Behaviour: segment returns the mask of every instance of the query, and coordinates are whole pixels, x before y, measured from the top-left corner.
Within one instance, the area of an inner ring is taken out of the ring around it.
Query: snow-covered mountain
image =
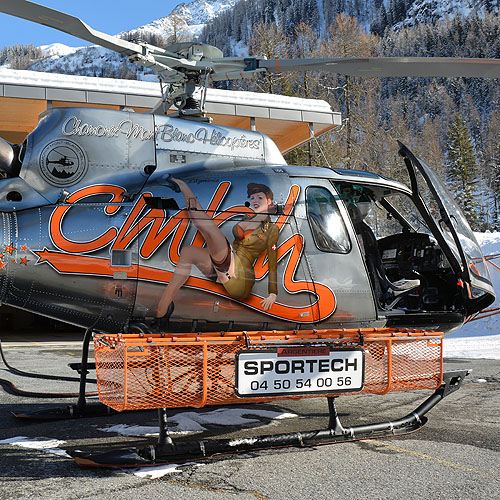
[[[44,58],[65,56],[71,54],[84,47],[70,47],[64,44],[58,43],[53,44],[45,45],[40,46],[41,51]]]
[[[219,15],[223,12],[233,7],[237,0],[194,0],[188,4],[180,3],[172,12],[172,14],[179,15],[185,19],[187,25],[192,26],[203,25]]]
[[[201,32],[206,24],[222,13],[233,7],[237,0],[194,0],[188,4],[184,3],[179,4],[168,16],[162,17],[146,25],[138,27],[136,31],[154,34],[163,38],[168,39],[175,35],[181,38],[192,39],[197,37]],[[125,32],[120,34],[120,36],[125,36],[129,33]]]
[[[136,78],[136,67],[128,63],[126,59],[111,51],[95,46],[75,48],[60,44],[52,44],[41,47],[44,59],[37,62],[27,69],[40,71],[65,73],[89,76],[102,76],[124,78]],[[205,25],[220,14],[233,7],[237,0],[194,0],[189,3],[181,3],[168,15],[157,19],[132,31],[119,33],[120,38],[141,38],[147,41],[165,43],[182,40],[192,40],[197,38],[202,31]],[[137,77],[141,79],[152,79],[151,75],[138,74]]]
[[[47,57],[33,64],[28,69],[38,71],[67,74],[76,74],[84,76],[112,77],[119,78],[135,78],[136,72],[136,68],[132,65],[123,57],[116,53],[104,48],[97,46],[90,46],[78,48],[72,48],[59,43],[49,46],[51,51],[47,50]]]
[[[473,14],[484,15],[485,12],[498,12],[498,0],[413,0],[410,5],[405,14],[405,18],[393,26],[397,29],[401,27],[413,26],[417,24],[434,23],[445,18],[453,17],[459,13],[465,17]]]
[[[498,13],[500,0],[209,0],[194,0],[188,3],[181,3],[170,13],[132,31],[119,33],[118,36],[129,39],[140,38],[154,45],[164,45],[170,42],[199,39],[222,49],[226,55],[247,55],[250,35],[255,25],[261,22],[277,23],[285,34],[293,38],[296,26],[301,22],[306,22],[319,36],[325,36],[329,25],[333,24],[337,15],[343,13],[357,18],[367,31],[383,34],[388,28],[398,30],[404,27],[425,23],[432,23],[457,15]],[[18,68],[42,71],[107,77],[153,79],[151,75],[139,74],[134,66],[128,63],[126,59],[112,52],[95,47],[72,48],[61,44],[40,47],[45,58],[28,67]]]

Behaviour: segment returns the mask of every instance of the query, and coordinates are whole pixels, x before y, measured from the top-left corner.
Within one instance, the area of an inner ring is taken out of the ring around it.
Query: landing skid
[[[425,414],[445,397],[459,389],[465,377],[469,374],[468,370],[444,372],[442,385],[428,398],[411,413],[397,420],[343,428],[338,415],[334,397],[328,397],[330,419],[328,429],[261,436],[251,438],[206,440],[175,444],[168,435],[166,409],[158,409],[159,417],[160,431],[158,443],[142,448],[128,448],[96,453],[76,450],[69,453],[79,465],[91,467],[130,467],[153,466],[204,459],[220,454],[231,454],[271,448],[313,446],[365,439],[399,435],[415,431],[422,427],[428,420]]]
[[[29,391],[24,391],[13,385],[10,381],[4,380],[0,380],[0,384],[6,392],[15,395],[34,398],[43,398],[47,399],[60,398],[78,397],[76,404],[67,405],[63,407],[52,408],[31,412],[11,412],[16,417],[24,420],[37,421],[47,421],[73,419],[90,417],[105,416],[116,413],[113,409],[99,402],[93,403],[88,403],[85,397],[97,395],[97,392],[90,393],[86,392],[86,386],[87,382],[96,382],[96,380],[87,379],[88,370],[94,368],[94,370],[96,365],[88,362],[89,345],[92,338],[92,329],[86,331],[83,341],[81,363],[77,364],[73,363],[70,366],[78,371],[80,378],[37,374],[24,372],[14,368],[8,364],[0,345],[0,354],[5,365],[12,373],[25,377],[67,381],[79,381],[79,393],[40,393]]]
[[[116,413],[116,411],[101,403],[95,403],[89,404],[87,403],[83,409],[76,404],[63,407],[50,408],[31,412],[12,412],[12,415],[20,419],[36,422],[37,421],[45,421],[64,420],[105,416],[111,415]]]

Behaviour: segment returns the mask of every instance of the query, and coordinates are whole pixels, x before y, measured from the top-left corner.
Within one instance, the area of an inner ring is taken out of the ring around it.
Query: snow
[[[39,437],[41,438],[30,438],[23,436],[16,436],[11,438],[0,440],[0,445],[9,445],[27,449],[38,450],[55,455],[70,458],[69,454],[58,446],[64,445],[65,441],[54,439]],[[172,473],[181,471],[177,468],[179,464],[170,464],[161,466],[126,469],[120,471],[130,473],[142,478],[157,479]],[[186,465],[197,465],[199,464],[187,463]]]
[[[437,2],[434,0],[416,0],[406,14],[406,18],[403,24],[407,26],[422,23],[444,19],[448,17],[453,17],[458,14],[465,17],[475,13],[480,15],[484,14],[484,7],[478,7],[477,0],[449,0],[442,2]]]
[[[154,96],[159,98],[161,94],[158,82],[143,82],[135,80],[124,80],[109,78],[102,78],[49,73],[34,71],[9,69],[4,67],[0,67],[0,82],[4,84],[21,85],[75,89],[109,92],[119,92]]]
[[[57,58],[71,54],[72,54],[84,47],[71,47],[61,43],[54,43],[49,45],[43,45],[39,47],[41,50],[44,58],[48,58],[48,57],[57,59]]]
[[[168,416],[169,432],[172,436],[183,434],[198,433],[207,430],[206,425],[231,426],[243,426],[254,423],[259,423],[261,418],[276,420],[299,417],[295,414],[255,408],[226,408],[222,407],[211,411],[199,413],[192,411],[184,411]],[[111,432],[126,436],[157,436],[159,431],[158,426],[145,426],[120,424],[98,429],[104,432]],[[179,464],[169,464],[164,466],[146,467],[135,469],[123,469],[122,472],[131,473],[141,478],[156,479],[175,472],[182,472],[177,468]],[[233,440],[232,445],[236,446],[245,440]],[[196,463],[188,463],[184,465],[200,466]]]
[[[473,358],[500,359],[500,315],[495,315],[487,318],[469,322],[457,331],[444,337],[444,356],[447,358]],[[492,233],[475,233],[476,238],[482,249],[484,256],[500,254],[500,232],[494,232]],[[496,269],[493,265],[489,265],[489,269],[497,298],[489,308],[500,307],[500,270]],[[491,261],[496,265],[500,267],[500,259]]]
[[[236,42],[233,38],[232,44],[233,50],[232,54],[237,57],[247,57],[249,52],[248,46],[245,42],[241,41]]]
[[[0,445],[7,444],[28,449],[42,450],[45,452],[61,456],[69,456],[64,449],[59,448],[59,446],[64,445],[65,441],[40,437],[41,438],[30,438],[23,436],[16,436],[8,439],[0,440]]]
[[[144,95],[160,98],[161,94],[158,82],[149,82],[133,80],[122,80],[118,79],[48,73],[36,71],[16,70],[0,67],[0,84],[25,85],[34,86],[122,93]],[[233,91],[208,88],[207,93],[207,102],[215,102],[267,107],[326,113],[331,113],[330,105],[326,101],[317,99],[309,99],[241,91]]]
[[[157,479],[169,474],[176,472],[182,472],[177,468],[179,464],[166,464],[168,465],[149,467],[142,467],[137,469],[129,470],[124,470],[121,472],[130,472],[138,477],[152,479]],[[199,465],[192,463],[186,463],[185,465]]]
[[[184,17],[188,25],[202,25],[229,9],[236,3],[236,0],[195,0],[187,4],[182,3],[172,11],[172,14],[176,14]]]
[[[237,425],[246,425],[260,422],[260,418],[265,418],[275,420],[298,417],[291,413],[263,410],[256,408],[219,408],[211,411],[200,413],[192,411],[179,412],[168,417],[169,427],[169,432],[174,435],[197,433],[207,430],[206,425],[232,426]],[[118,424],[111,426],[98,429],[104,432],[116,433],[126,436],[154,436],[158,434],[158,426],[145,426]]]
[[[242,426],[261,422],[262,418],[277,420],[288,418],[296,418],[297,414],[249,408],[218,408],[211,411],[199,413],[192,411],[185,411],[169,416],[168,420],[172,435],[201,432],[207,430],[205,425]],[[41,437],[30,438],[23,436],[17,436],[0,441],[0,445],[9,445],[28,449],[37,450],[64,457],[69,457],[65,450],[59,447],[67,442],[58,439]],[[157,479],[169,474],[181,471],[178,464],[169,464],[162,466],[120,469],[120,472],[132,474],[142,478]],[[105,432],[117,433],[124,436],[153,436],[158,435],[158,426],[146,426],[120,424],[98,429]],[[184,466],[200,465],[196,463],[185,463]]]

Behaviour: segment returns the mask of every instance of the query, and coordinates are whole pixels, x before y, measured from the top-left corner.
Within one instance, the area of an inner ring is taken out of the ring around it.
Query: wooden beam
[[[1,137],[11,142],[21,142],[27,134],[28,134],[37,126],[39,114],[46,109],[46,101],[42,100],[28,99],[23,99],[4,97],[0,97],[0,128],[2,131]]]
[[[213,123],[217,125],[229,126],[243,129],[250,130],[251,121],[250,117],[243,117],[232,115],[210,114],[208,115],[213,119]]]
[[[119,110],[121,106],[115,105],[100,104],[88,103],[79,103],[64,101],[52,101],[52,108],[65,107],[76,107],[97,108],[101,108]]]

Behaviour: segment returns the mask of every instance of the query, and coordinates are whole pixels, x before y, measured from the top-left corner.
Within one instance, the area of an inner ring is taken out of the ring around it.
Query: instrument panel
[[[395,270],[399,271],[400,277],[404,277],[405,273],[409,273],[413,272],[422,273],[433,272],[450,268],[449,264],[441,249],[431,238],[428,234],[416,233],[401,233],[378,240],[379,249],[383,265],[388,274]]]

